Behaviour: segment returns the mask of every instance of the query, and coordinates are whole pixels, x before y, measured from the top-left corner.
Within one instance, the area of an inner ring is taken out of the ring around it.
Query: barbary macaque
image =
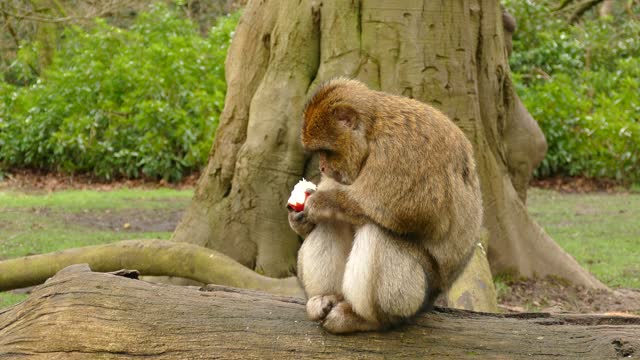
[[[339,77],[320,86],[305,107],[301,138],[304,151],[318,154],[322,178],[316,190],[307,198],[302,211],[290,210],[289,219],[292,229],[305,238],[298,255],[298,276],[308,298],[307,310],[310,320],[319,321],[331,334],[384,329],[410,318],[418,312],[431,306],[439,293],[447,290],[470,258],[482,222],[482,203],[472,146],[460,129],[441,112],[430,106],[416,100],[372,90],[359,81]]]

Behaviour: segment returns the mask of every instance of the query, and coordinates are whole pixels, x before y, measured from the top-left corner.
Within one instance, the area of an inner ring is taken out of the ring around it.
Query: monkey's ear
[[[335,119],[343,123],[350,128],[354,129],[358,127],[358,115],[356,111],[351,106],[345,105],[339,105],[334,108],[332,114]]]

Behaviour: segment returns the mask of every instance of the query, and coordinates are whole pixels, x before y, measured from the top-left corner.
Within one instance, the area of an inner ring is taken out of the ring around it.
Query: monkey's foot
[[[342,301],[342,296],[336,295],[318,295],[310,298],[307,302],[306,307],[308,316],[310,320],[314,321],[318,321],[323,320],[335,305]]]
[[[376,321],[367,320],[355,313],[349,303],[345,301],[342,301],[331,308],[330,312],[326,316],[321,325],[329,332],[335,334],[341,334],[362,331],[370,331],[377,330],[382,328],[381,324]]]

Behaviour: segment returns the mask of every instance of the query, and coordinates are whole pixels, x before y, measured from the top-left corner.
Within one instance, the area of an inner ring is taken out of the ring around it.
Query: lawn
[[[598,278],[606,284],[612,287],[640,288],[640,193],[615,193],[563,194],[554,191],[535,189],[530,190],[528,197],[528,207],[531,214],[543,227],[550,236]]]
[[[9,191],[0,191],[0,260],[9,258],[50,252],[70,248],[108,243],[120,240],[153,238],[168,239],[181,215],[191,199],[193,192],[189,190],[158,189],[154,190],[121,189],[106,192],[69,190],[49,193],[24,193]],[[0,308],[15,303],[25,296],[0,292]]]
[[[5,190],[0,192],[0,260],[15,257],[49,252],[69,248],[107,243],[125,239],[168,238],[192,196],[193,190],[158,189],[154,190],[120,189],[106,192],[69,190],[50,193],[24,193]],[[527,206],[534,217],[558,243],[607,285],[615,287],[640,288],[640,200],[640,193],[629,194],[619,193],[563,194],[550,190],[530,189]],[[8,293],[0,293],[0,308],[21,301],[25,296]]]

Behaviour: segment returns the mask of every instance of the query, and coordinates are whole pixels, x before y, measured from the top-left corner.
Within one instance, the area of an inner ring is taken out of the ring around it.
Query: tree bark
[[[224,108],[208,165],[200,179],[192,202],[173,236],[173,240],[189,242],[214,249],[226,254],[260,273],[280,277],[294,274],[297,250],[300,244],[298,237],[289,229],[285,206],[290,190],[302,172],[304,158],[296,129],[308,87],[318,66],[318,4],[312,6],[308,0],[296,3],[252,1],[244,10],[227,57],[226,76],[228,87]]]
[[[309,358],[350,359],[377,358],[436,358],[529,359],[533,358],[596,359],[629,357],[640,351],[640,317],[531,314],[512,315],[477,313],[460,310],[440,309],[421,315],[411,323],[387,332],[363,333],[350,336],[337,336],[326,333],[316,324],[307,320],[302,299],[276,296],[234,288],[211,287],[204,291],[193,288],[158,285],[108,274],[92,273],[86,267],[76,266],[66,269],[34,291],[25,302],[0,311],[0,358],[51,359],[75,359],[98,358],[128,359],[136,357],[150,357],[158,359],[263,359],[268,358],[291,359]]]
[[[226,72],[228,91],[225,106],[207,167],[199,181],[193,201],[173,236],[173,240],[189,242],[212,248],[228,255],[260,273],[281,277],[294,273],[296,252],[301,240],[288,228],[284,204],[292,187],[302,176],[317,180],[317,163],[303,154],[299,140],[301,113],[306,97],[319,83],[337,76],[356,77],[373,88],[418,99],[441,109],[462,129],[474,145],[481,181],[485,211],[484,224],[490,235],[488,255],[493,272],[513,272],[525,276],[555,275],[589,287],[605,287],[565,252],[530,218],[524,205],[526,182],[536,161],[526,159],[528,151],[539,147],[535,124],[515,95],[510,79],[500,4],[495,0],[439,1],[415,0],[297,1],[249,1],[238,26],[228,54]],[[525,171],[518,161],[525,161]]]
[[[486,250],[488,245],[488,234],[483,233],[480,240],[474,250],[472,257],[462,272],[447,291],[444,295],[446,300],[446,305],[451,308],[477,311],[484,312],[498,312],[497,295],[490,268],[487,258]]]

